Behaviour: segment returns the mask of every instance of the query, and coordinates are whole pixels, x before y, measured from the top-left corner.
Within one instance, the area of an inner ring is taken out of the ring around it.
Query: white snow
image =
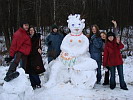
[[[33,90],[29,83],[29,82],[27,78],[27,76],[22,68],[19,68],[18,71],[20,74],[21,75],[17,76],[19,77],[9,82],[5,82],[5,80],[3,86],[3,91],[0,95],[1,96],[1,100],[27,100],[32,99],[33,95],[33,91],[31,90]],[[2,72],[4,72],[3,69]],[[3,74],[4,76],[4,73]],[[2,77],[3,79],[3,76]]]
[[[18,93],[11,94],[7,94],[4,89],[4,84],[3,86],[4,81],[3,79],[5,75],[6,71],[8,68],[9,67],[0,66],[0,100],[128,100],[132,100],[133,96],[132,94],[133,92],[133,73],[132,75],[133,67],[133,56],[131,56],[124,60],[124,74],[125,80],[127,84],[129,91],[121,90],[119,86],[119,82],[117,81],[117,85],[115,89],[113,90],[110,89],[109,86],[105,86],[98,84],[95,85],[94,89],[88,90],[77,88],[70,84],[69,82],[65,84],[66,83],[59,84],[53,88],[47,89],[43,87],[42,88],[30,91],[31,92],[27,91],[30,89],[26,89],[25,93],[20,95],[19,96],[20,98],[18,99]],[[24,77],[26,75],[22,74],[24,75],[23,77],[21,76],[16,79],[15,79],[8,83],[10,84],[11,82],[14,83],[13,87],[16,87],[20,89],[20,90],[24,90],[19,88],[22,87],[25,85],[30,88],[30,84],[27,75],[26,76],[28,80],[28,82],[24,83],[24,81],[26,81]],[[46,81],[45,77],[44,79],[46,73],[45,72],[43,76],[43,74],[39,77],[41,77],[42,85],[44,85]],[[7,86],[7,91],[11,92],[12,87],[10,85],[8,88]],[[103,76],[104,76],[104,70],[102,70],[102,72]],[[22,80],[19,82],[17,82],[17,80]],[[118,74],[116,78],[118,80]],[[103,82],[103,77],[102,78],[102,84]],[[18,69],[18,71],[20,70],[22,69]],[[6,99],[4,98],[2,97],[6,97]],[[18,78],[22,77],[21,78],[21,79]],[[46,67],[48,68],[47,65]],[[33,92],[33,96],[32,94]]]

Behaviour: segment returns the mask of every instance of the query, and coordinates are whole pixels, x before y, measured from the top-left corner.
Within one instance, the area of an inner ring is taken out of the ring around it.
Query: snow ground
[[[69,83],[65,84],[63,83],[56,86],[52,88],[48,89],[44,88],[45,83],[46,79],[43,74],[40,76],[42,81],[42,88],[34,90],[33,91],[34,95],[33,96],[34,100],[133,100],[133,73],[133,55],[132,57],[128,57],[128,58],[124,60],[124,72],[125,80],[128,86],[128,89],[130,90],[127,91],[120,89],[118,78],[118,74],[116,78],[117,82],[117,85],[115,89],[113,90],[112,91],[109,87],[109,85],[105,86],[102,85],[104,77],[102,77],[102,81],[101,84],[96,84],[94,88],[94,89],[89,90],[85,90],[81,89],[75,87]],[[1,95],[4,91],[2,86],[3,86],[4,81],[3,79],[5,75],[6,71],[9,68],[7,67],[0,66],[0,97],[1,99]],[[104,76],[104,72],[102,69],[102,72],[103,76]],[[20,100],[22,99],[17,99]],[[28,83],[27,85],[29,85]]]

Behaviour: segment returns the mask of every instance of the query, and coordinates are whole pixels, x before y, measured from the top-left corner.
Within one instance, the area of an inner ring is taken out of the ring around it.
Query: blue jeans
[[[36,85],[40,85],[41,83],[39,76],[40,75],[33,75],[29,74],[29,76],[31,84],[32,87],[36,87]]]
[[[101,62],[99,61],[97,61],[98,68],[97,69],[97,82],[100,82],[101,80],[102,75],[101,74]]]
[[[55,59],[52,57],[48,57],[48,64],[53,60]]]
[[[20,61],[22,61],[22,64],[21,64],[23,68],[24,69],[25,69],[27,62],[27,56],[26,56],[22,53],[21,52],[17,52],[15,55],[15,57],[13,61],[10,66],[6,75],[8,75],[13,72],[17,70],[16,69]]]
[[[111,73],[110,82],[110,86],[111,88],[115,88],[116,86],[115,75],[116,67],[118,72],[120,84],[121,89],[122,88],[126,88],[127,86],[124,80],[123,69],[123,65],[119,65],[117,66],[113,66],[109,67]]]

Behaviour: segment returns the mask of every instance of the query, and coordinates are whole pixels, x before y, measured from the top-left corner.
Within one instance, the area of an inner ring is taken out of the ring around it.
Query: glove
[[[11,57],[6,57],[5,59],[6,63],[8,63],[14,58],[10,56]]]

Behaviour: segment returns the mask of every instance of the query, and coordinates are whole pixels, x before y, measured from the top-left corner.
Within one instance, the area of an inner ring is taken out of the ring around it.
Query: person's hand
[[[113,23],[115,28],[117,27],[117,22],[114,20],[110,21]]]
[[[116,41],[119,45],[120,41],[120,37],[117,37],[116,40]]]
[[[106,71],[104,72],[107,72],[109,70],[105,67],[102,69]]]
[[[38,51],[41,55],[42,51],[39,47]]]
[[[5,59],[6,63],[8,63],[14,58],[10,56],[11,57],[6,57]]]
[[[104,52],[102,52],[102,57],[104,54]]]

